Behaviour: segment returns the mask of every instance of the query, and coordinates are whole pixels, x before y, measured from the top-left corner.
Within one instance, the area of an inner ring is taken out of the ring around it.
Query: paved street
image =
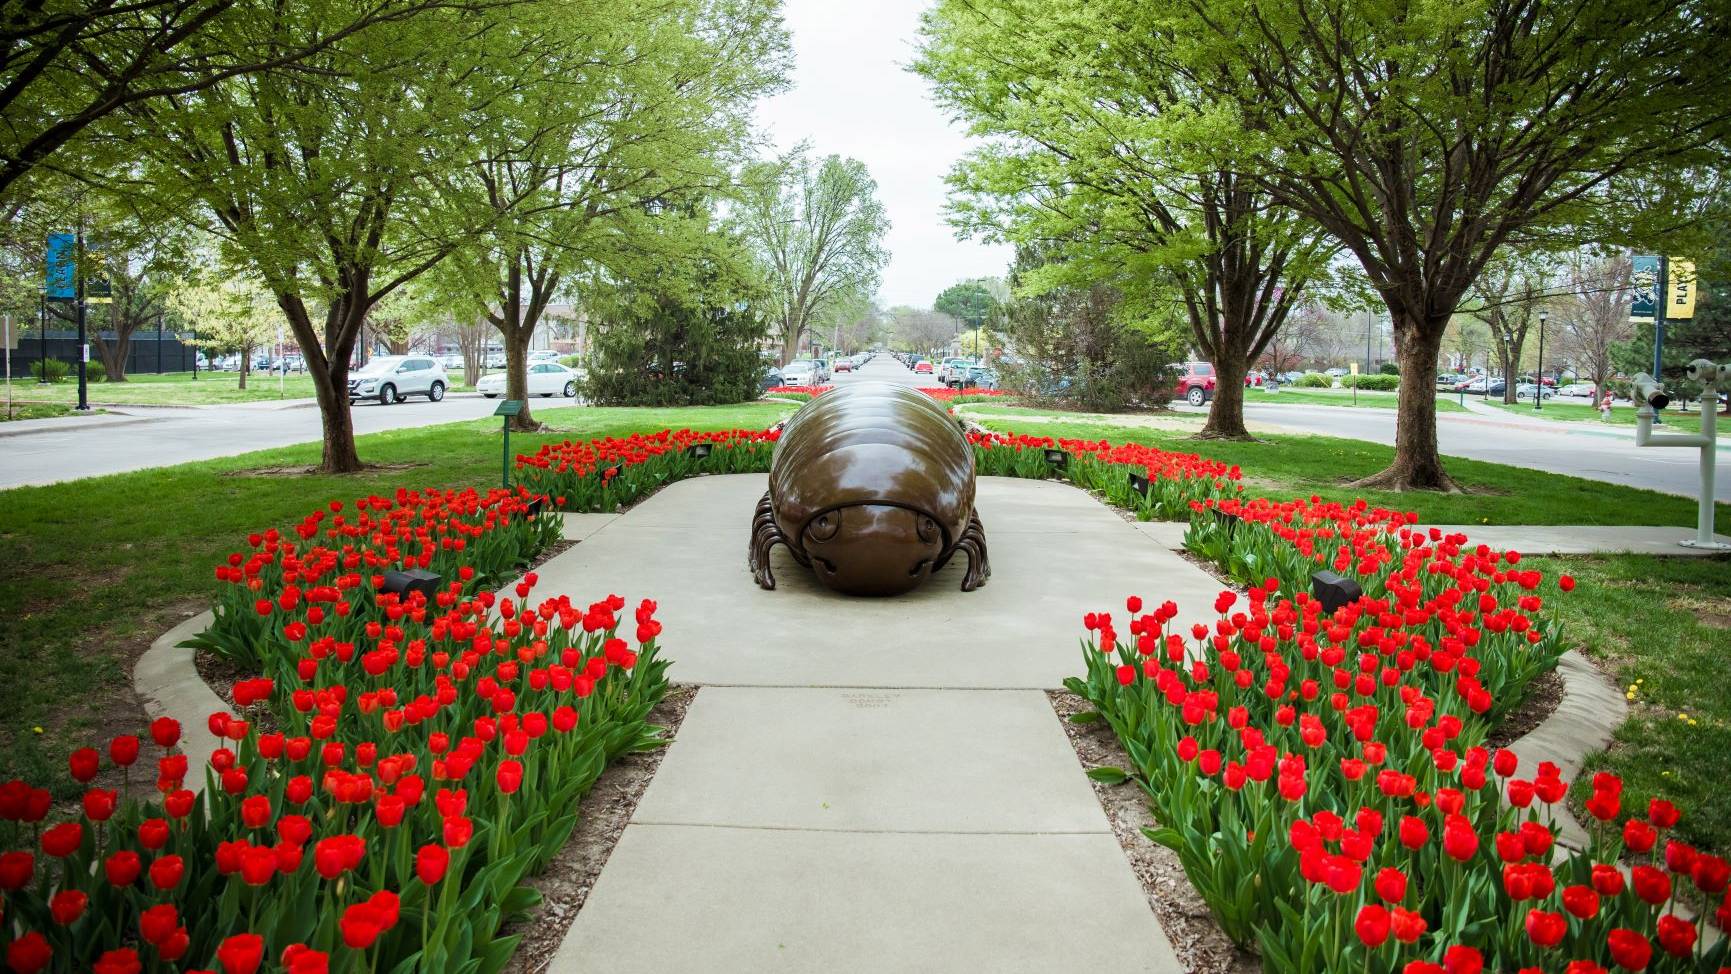
[[[1442,413],[1438,415],[1439,446],[1444,454],[1566,474],[1693,497],[1699,494],[1699,453],[1693,448],[1635,448],[1633,427],[1598,427],[1591,424],[1555,422],[1512,416]],[[1246,405],[1248,421],[1290,430],[1394,444],[1395,410],[1323,406],[1280,406]],[[1731,501],[1731,450],[1720,450],[1715,495],[1718,501]]]
[[[0,426],[0,488],[48,483],[171,465],[320,440],[322,435],[318,410],[310,399],[294,406],[275,403],[228,405],[194,409],[132,408],[118,410],[133,422],[114,422],[119,417],[101,416],[65,421],[51,430],[11,436]],[[352,412],[357,434],[448,423],[491,415],[498,402],[475,396],[452,396],[437,404],[418,399],[386,407],[371,403],[356,405]],[[535,399],[532,409],[569,408],[569,399]],[[92,423],[88,429],[68,425],[77,422]]]
[[[189,409],[135,408],[78,421],[43,420],[46,429],[15,436],[0,425],[0,488],[54,482],[200,460],[319,440],[318,410],[309,399],[298,405],[263,403]],[[1570,474],[1586,478],[1695,497],[1698,484],[1698,455],[1694,449],[1633,447],[1633,428],[1554,422],[1508,414],[1439,413],[1439,438],[1444,454]],[[1245,413],[1253,424],[1389,444],[1394,442],[1394,410],[1322,406],[1276,406],[1248,404]],[[353,412],[358,434],[490,416],[497,402],[472,396],[454,396],[438,404],[417,400],[387,407],[362,403]],[[912,387],[937,385],[935,377],[914,374],[889,355],[879,355],[859,371],[836,374],[831,381],[840,385],[870,379],[901,383]],[[1731,502],[1731,449],[1720,455],[1716,498]],[[570,408],[569,400],[536,399],[535,409]]]

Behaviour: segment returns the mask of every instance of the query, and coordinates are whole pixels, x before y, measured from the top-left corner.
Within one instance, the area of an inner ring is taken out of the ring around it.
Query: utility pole
[[[1371,337],[1372,317],[1373,313],[1371,309],[1367,308],[1366,315],[1366,345],[1364,373],[1368,375],[1371,371]]]
[[[1656,382],[1663,383],[1662,358],[1665,323],[1665,312],[1669,291],[1668,268],[1668,258],[1660,254],[1658,258],[1658,267],[1654,287],[1654,320],[1653,377]],[[1663,425],[1661,416],[1655,411],[1652,421],[1653,425]]]

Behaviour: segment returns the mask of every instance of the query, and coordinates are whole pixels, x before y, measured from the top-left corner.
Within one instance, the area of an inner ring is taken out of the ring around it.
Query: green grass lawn
[[[1731,694],[1727,694],[1727,656],[1731,651],[1731,558],[1661,558],[1648,555],[1531,559],[1548,576],[1567,571],[1578,580],[1574,593],[1553,598],[1569,644],[1583,647],[1623,690],[1633,692],[1630,717],[1617,731],[1611,748],[1589,759],[1583,781],[1594,771],[1609,770],[1625,781],[1624,810],[1644,810],[1650,797],[1659,795],[1676,802],[1685,813],[1679,829],[1685,838],[1723,854],[1731,853],[1731,802],[1724,798],[1725,783],[1731,780]]]
[[[1493,400],[1490,405],[1519,415],[1535,417],[1553,421],[1603,423],[1599,410],[1584,402],[1547,400],[1541,410],[1535,412],[1530,401],[1509,405]],[[1662,413],[1662,425],[1672,432],[1700,432],[1700,413],[1696,411],[1683,412],[1671,407]],[[1628,402],[1618,402],[1613,408],[1609,425],[1632,427],[1636,424],[1636,408]],[[1717,421],[1717,435],[1723,437],[1731,435],[1731,418],[1720,415]]]
[[[0,782],[17,775],[65,784],[65,754],[105,733],[137,730],[138,713],[130,691],[130,666],[156,636],[206,605],[215,562],[244,545],[247,532],[289,525],[330,499],[393,491],[397,486],[488,486],[498,483],[501,459],[498,422],[483,420],[360,436],[359,453],[367,463],[419,464],[411,469],[382,470],[349,477],[236,475],[251,469],[311,466],[319,460],[320,446],[312,444],[166,468],[0,492],[6,516],[0,522]],[[754,403],[727,407],[676,409],[582,408],[551,410],[541,415],[555,434],[512,434],[513,452],[531,452],[547,441],[685,427],[710,429],[763,428],[793,411],[787,404]]]
[[[1261,405],[1317,405],[1395,409],[1398,403],[1398,392],[1358,391],[1356,404],[1351,389],[1328,389],[1282,386],[1278,392],[1272,392],[1263,387],[1246,389],[1245,398],[1247,403]],[[1437,395],[1437,408],[1439,412],[1466,412],[1454,396]]]
[[[11,406],[10,416],[5,409],[0,409],[0,422],[11,420],[25,420],[51,418],[66,416],[83,416],[101,414],[104,410],[96,409],[80,414],[69,405],[60,403],[24,403]]]
[[[968,413],[990,428],[1064,438],[1138,442],[1239,464],[1247,479],[1247,489],[1272,496],[1316,495],[1345,502],[1363,496],[1371,505],[1418,512],[1428,522],[1456,524],[1645,524],[1686,526],[1694,524],[1696,505],[1692,499],[1541,471],[1450,457],[1445,466],[1466,492],[1452,495],[1355,490],[1346,484],[1384,469],[1393,454],[1391,447],[1359,440],[1316,436],[1264,434],[1257,442],[1195,440],[1188,431],[1111,425],[1098,416],[1077,413],[1074,422],[1017,422],[1018,417],[1054,415],[1051,410],[986,404],[967,406]],[[1717,525],[1720,532],[1731,532],[1731,503],[1718,507]]]
[[[249,374],[246,389],[239,389],[239,374],[231,372],[200,372],[195,380],[191,373],[129,374],[125,382],[116,383],[104,382],[88,384],[88,398],[93,403],[123,405],[202,405],[315,397],[312,379],[304,374],[277,375]],[[72,403],[77,401],[77,382],[75,376],[43,386],[32,379],[16,380],[11,384],[11,393],[15,399]],[[469,388],[462,385],[460,376],[452,376],[452,391]]]

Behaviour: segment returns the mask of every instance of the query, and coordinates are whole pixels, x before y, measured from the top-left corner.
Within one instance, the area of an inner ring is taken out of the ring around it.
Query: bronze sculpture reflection
[[[810,568],[820,583],[837,592],[859,595],[893,595],[913,590],[961,551],[969,561],[960,588],[971,592],[990,576],[984,532],[974,507],[976,487],[974,453],[955,421],[934,399],[908,387],[863,381],[834,389],[805,404],[787,423],[773,455],[768,490],[756,508],[748,559],[759,587],[775,588],[768,552],[777,543],[785,544],[796,561]]]

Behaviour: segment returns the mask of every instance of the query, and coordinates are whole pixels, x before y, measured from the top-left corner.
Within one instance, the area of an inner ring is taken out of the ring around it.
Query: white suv
[[[443,399],[449,383],[445,368],[433,357],[422,355],[375,357],[351,375],[349,381],[349,397],[351,404],[364,399],[376,399],[381,405],[404,402],[409,395],[425,395],[430,401],[437,402]]]

